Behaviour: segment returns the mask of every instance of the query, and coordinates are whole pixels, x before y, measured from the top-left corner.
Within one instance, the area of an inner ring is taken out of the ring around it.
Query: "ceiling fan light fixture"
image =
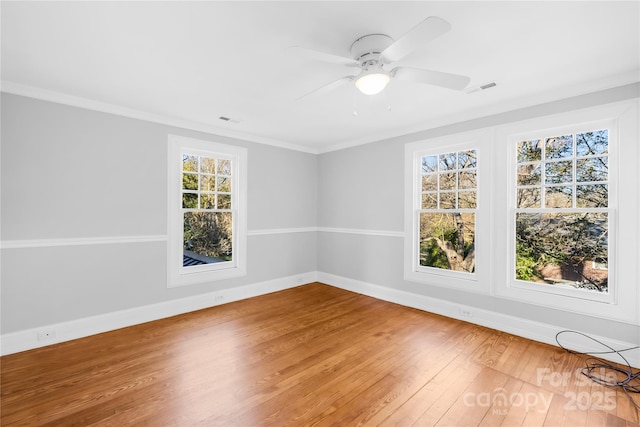
[[[355,79],[355,86],[363,93],[367,95],[374,95],[380,93],[390,81],[391,77],[389,73],[380,67],[370,69],[366,69]]]

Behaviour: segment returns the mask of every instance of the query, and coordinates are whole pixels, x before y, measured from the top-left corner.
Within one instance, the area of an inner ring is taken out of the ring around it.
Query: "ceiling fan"
[[[294,52],[314,59],[359,68],[359,73],[354,75],[348,75],[329,83],[302,96],[298,99],[313,97],[326,93],[348,83],[353,83],[363,94],[372,95],[382,92],[391,79],[404,80],[419,83],[433,85],[455,90],[462,90],[471,82],[469,77],[455,74],[417,68],[398,66],[391,68],[391,64],[403,58],[418,48],[449,31],[452,27],[448,22],[438,17],[432,16],[423,20],[404,35],[396,40],[385,34],[371,34],[363,36],[354,41],[350,49],[352,58],[345,57],[296,46],[291,48]]]

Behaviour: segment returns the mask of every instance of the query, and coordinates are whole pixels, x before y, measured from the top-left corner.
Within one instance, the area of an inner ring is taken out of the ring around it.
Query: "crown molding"
[[[318,154],[318,150],[313,148],[287,142],[276,140],[255,135],[226,129],[202,123],[176,117],[161,115],[131,108],[120,105],[108,103],[31,86],[3,80],[0,84],[0,92],[27,97],[90,110],[151,122],[215,135],[237,139],[245,141],[314,154]]]

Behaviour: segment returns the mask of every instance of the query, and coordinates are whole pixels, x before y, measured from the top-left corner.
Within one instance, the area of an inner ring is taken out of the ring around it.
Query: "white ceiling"
[[[184,126],[230,136],[317,153],[419,131],[446,124],[640,81],[640,1],[488,2],[377,1],[260,2],[15,2],[1,1],[2,72],[2,91],[50,99]],[[317,98],[295,101],[299,96],[345,75],[353,74],[353,69],[293,55],[287,48],[298,45],[348,57],[352,41],[366,34],[383,33],[397,39],[428,16],[437,16],[451,23],[452,29],[396,64],[469,75],[472,87],[495,81],[497,87],[471,94],[425,85],[393,80],[384,92],[371,98],[358,93],[351,84]],[[219,119],[220,115],[232,118],[229,123]]]

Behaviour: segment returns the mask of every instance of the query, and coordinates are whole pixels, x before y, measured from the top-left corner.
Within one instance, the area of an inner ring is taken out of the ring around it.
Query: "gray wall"
[[[466,122],[392,139],[323,154],[319,156],[319,226],[340,229],[364,229],[403,232],[404,204],[403,198],[404,190],[404,144],[497,125],[640,97],[640,84],[634,84],[609,90]],[[640,342],[640,329],[637,325],[600,319],[501,298],[405,281],[403,277],[403,241],[402,237],[382,236],[333,231],[318,233],[318,269],[322,272],[478,308],[577,330],[628,342]]]
[[[41,239],[92,238],[167,235],[167,134],[175,134],[247,147],[249,160],[248,193],[248,231],[275,229],[314,227],[317,223],[317,155],[241,141],[3,93],[1,100],[1,144],[2,241],[33,240],[37,244],[31,247],[2,249],[2,286],[1,321],[3,334],[56,323],[309,272],[317,271],[316,232],[250,235],[248,239],[248,273],[245,277],[177,288],[166,288],[166,241],[37,247]]]
[[[167,134],[176,134],[242,146],[249,148],[248,231],[317,227],[403,232],[403,167],[404,143],[638,97],[640,90],[636,84],[351,148],[315,155],[237,140],[2,93],[2,124],[1,141],[2,241],[159,235],[166,235]],[[640,329],[635,325],[598,319],[485,295],[408,282],[403,279],[403,238],[391,235],[312,232],[249,235],[247,277],[178,288],[166,287],[166,242],[150,242],[2,249],[2,288],[1,317],[3,334],[32,328],[313,271],[319,271],[356,280],[591,333],[629,342],[640,336]]]

